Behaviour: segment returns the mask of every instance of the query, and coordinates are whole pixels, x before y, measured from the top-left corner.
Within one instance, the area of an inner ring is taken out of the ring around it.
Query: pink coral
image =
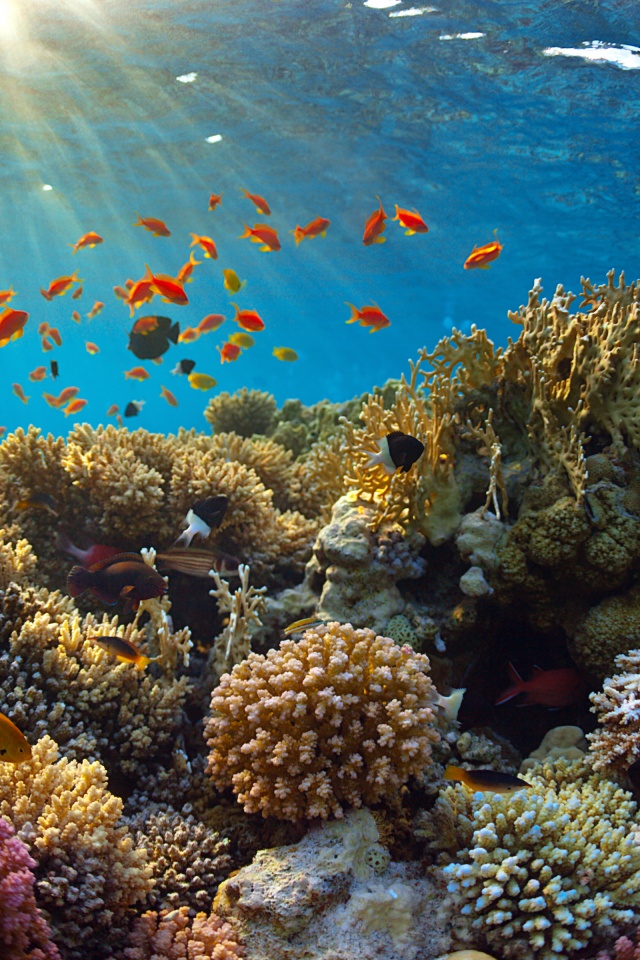
[[[170,912],[147,911],[135,921],[129,939],[129,943],[122,955],[125,960],[241,960],[245,955],[244,949],[238,942],[238,938],[231,924],[223,920],[216,914],[199,913],[191,920],[189,916],[189,908],[184,906]]]
[[[32,872],[35,862],[30,856],[26,845],[14,835],[13,825],[0,816],[0,944],[2,948],[2,960],[61,960],[56,946],[50,939],[50,931],[36,904],[34,894],[34,876]]]
[[[640,928],[638,928],[635,942],[626,936],[622,936],[615,941],[612,954],[606,951],[602,951],[597,955],[597,960],[640,960]]]

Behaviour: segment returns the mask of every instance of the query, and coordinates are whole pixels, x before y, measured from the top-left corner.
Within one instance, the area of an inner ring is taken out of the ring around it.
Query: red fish
[[[143,218],[137,213],[138,220],[133,224],[136,226],[142,226],[149,231],[155,236],[169,237],[171,234],[165,223],[161,220],[153,217]]]
[[[281,245],[276,230],[265,224],[256,223],[252,229],[248,225],[244,224],[244,232],[239,238],[241,239],[251,237],[251,242],[263,244],[260,248],[263,251],[280,251]]]
[[[16,293],[11,286],[8,290],[4,290],[0,291],[0,306],[3,306],[9,303]]]
[[[377,197],[379,201],[380,205],[379,209],[373,212],[366,221],[363,236],[363,244],[367,245],[383,243],[386,239],[381,236],[386,227],[385,221],[387,216],[383,208],[381,200]]]
[[[113,291],[116,297],[125,301],[127,301],[129,296],[129,290],[122,286],[118,285],[113,287]]]
[[[346,322],[348,324],[354,323],[359,321],[361,326],[366,327],[371,327],[370,333],[373,333],[386,327],[390,326],[390,321],[377,305],[373,305],[365,306],[359,309],[352,304],[347,302],[352,311],[351,316]]]
[[[81,323],[81,316],[79,312],[77,311],[73,311],[71,317],[72,315],[72,320],[77,323]]]
[[[89,341],[85,341],[85,345],[87,352],[91,355],[95,355],[100,352],[99,346],[93,342]]]
[[[71,414],[72,415],[77,413],[81,410],[87,405],[88,401],[87,399],[77,398],[72,400],[64,410],[65,417]]]
[[[150,375],[146,369],[140,366],[138,366],[124,372],[125,379],[134,379],[140,381],[148,379]]]
[[[79,392],[79,387],[72,386],[63,389],[57,398],[55,398],[55,406],[59,408],[63,407],[65,404],[74,399]]]
[[[191,343],[199,339],[201,331],[197,328],[191,327],[187,327],[182,331],[178,337],[178,343]]]
[[[60,333],[58,329],[54,327],[48,327],[47,335],[59,348],[62,344],[62,338]]]
[[[67,579],[67,588],[70,595],[74,598],[87,591],[106,604],[116,604],[120,598],[135,607],[142,601],[162,596],[166,590],[165,581],[153,568],[146,564],[139,554],[131,553],[120,553],[94,563],[88,568],[81,566],[74,566],[69,573]]]
[[[303,239],[310,239],[318,236],[325,237],[327,229],[330,225],[331,221],[325,218],[319,217],[309,223],[304,227],[297,225],[295,229],[291,232],[294,236],[297,247]]]
[[[33,370],[29,375],[29,379],[35,382],[43,380],[47,375],[47,368],[44,366],[40,366]]]
[[[217,330],[225,321],[225,316],[218,314],[210,314],[203,318],[198,325],[197,330],[202,334]]]
[[[103,242],[103,238],[95,232],[88,232],[81,237],[76,243],[70,245],[73,249],[74,254],[80,249],[87,247],[91,249]]]
[[[65,533],[59,532],[56,538],[55,545],[58,550],[69,555],[78,561],[82,566],[89,567],[98,562],[122,553],[121,548],[100,544],[93,544],[85,550],[81,549],[75,545]]]
[[[401,208],[396,204],[395,206],[396,216],[391,219],[399,221],[400,225],[405,229],[405,234],[409,236],[418,233],[428,233],[428,227],[421,216],[416,210],[412,211]]]
[[[106,416],[110,417],[115,416],[119,413],[119,406],[116,404],[112,404],[108,409],[106,413]]]
[[[24,332],[24,328],[29,317],[28,312],[16,310],[10,307],[6,307],[0,314],[0,347],[4,346],[12,340],[16,340],[22,337]]]
[[[29,398],[30,397],[26,396],[22,387],[19,383],[13,383],[12,388],[14,393],[23,403],[28,404]]]
[[[190,245],[192,247],[196,245],[200,246],[204,253],[205,258],[218,259],[218,255],[216,245],[211,237],[190,233],[190,235],[193,239]]]
[[[237,360],[241,353],[241,348],[237,345],[227,341],[222,348],[217,347],[221,357],[221,363],[230,362]]]
[[[177,279],[164,274],[153,274],[147,264],[146,266],[147,272],[145,278],[149,284],[151,290],[163,298],[163,302],[169,302],[179,305],[185,305],[189,302],[183,286]]]
[[[177,399],[173,393],[169,390],[166,387],[162,386],[160,396],[164,398],[170,406],[176,407],[179,405]]]
[[[95,301],[93,306],[86,316],[90,320],[99,314],[105,306],[104,302],[99,301]]]
[[[265,329],[265,325],[262,319],[255,310],[240,310],[236,304],[232,303],[236,311],[236,315],[233,319],[241,328],[249,332],[259,332]]]
[[[217,206],[221,204],[222,195],[216,195],[212,193],[209,199],[209,203],[208,207],[209,211],[213,211]]]
[[[480,247],[474,247],[471,253],[464,263],[464,269],[472,269],[476,268],[483,269],[489,269],[490,263],[498,258],[503,248],[496,236],[495,240]]]
[[[130,316],[133,317],[135,310],[143,304],[152,300],[155,294],[149,279],[147,276],[133,283],[124,302],[130,307]]]
[[[81,285],[75,289],[71,295],[71,298],[75,300],[78,299],[82,296],[83,292],[83,286]]]
[[[245,197],[253,202],[256,207],[258,213],[262,215],[270,215],[271,211],[268,204],[265,199],[258,195],[249,193],[249,192],[243,189],[242,191]]]
[[[40,291],[44,298],[50,301],[56,296],[62,296],[67,292],[74,283],[80,282],[77,276],[77,270],[71,275],[63,275],[51,281],[47,290],[41,288]]]
[[[496,700],[495,705],[501,705],[522,693],[527,694],[526,698],[519,706],[539,704],[552,708],[559,708],[575,703],[583,697],[586,691],[584,682],[579,672],[573,668],[561,668],[546,670],[534,665],[532,678],[525,682],[510,662],[508,668],[512,685],[503,691]]]
[[[201,264],[201,261],[196,260],[192,250],[189,260],[179,269],[176,280],[181,283],[192,282],[193,278],[191,275],[195,266]]]

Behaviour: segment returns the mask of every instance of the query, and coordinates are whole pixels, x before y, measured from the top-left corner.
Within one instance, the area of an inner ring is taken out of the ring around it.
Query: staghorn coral
[[[586,734],[591,743],[589,756],[595,770],[604,770],[622,773],[640,757],[640,650],[635,649],[618,656],[615,661],[615,674],[605,680],[602,691],[591,694],[591,711],[597,715],[599,725],[594,732]]]
[[[126,827],[118,824],[122,810],[122,801],[108,792],[106,769],[98,762],[78,762],[59,757],[57,744],[49,737],[43,737],[33,748],[31,759],[19,765],[0,764],[0,814],[11,821],[19,838],[26,844],[35,861],[37,902],[49,915],[54,938],[64,949],[64,956],[70,960],[82,960],[93,949],[95,956],[104,956],[107,950],[105,940],[115,942],[124,935],[129,907],[145,899],[151,885],[145,850],[136,849]]]
[[[241,564],[238,570],[241,585],[231,594],[227,581],[221,578],[215,570],[209,571],[217,587],[209,592],[217,601],[220,612],[229,614],[228,622],[221,634],[216,638],[212,652],[212,660],[215,671],[218,676],[229,671],[234,665],[247,658],[251,649],[251,636],[262,624],[260,617],[266,606],[264,595],[266,587],[256,588],[249,585],[250,567]]]
[[[182,906],[172,911],[147,911],[135,921],[124,951],[124,960],[240,960],[245,956],[244,949],[231,923],[222,919],[212,912],[208,915],[202,912],[191,918],[188,907]],[[118,953],[107,960],[123,960],[122,954]]]
[[[331,623],[305,632],[300,642],[286,640],[265,656],[253,654],[223,677],[212,695],[211,713],[204,730],[210,750],[208,771],[218,787],[232,786],[246,812],[259,812],[285,819],[343,816],[343,804],[358,807],[394,793],[412,775],[420,772],[430,763],[431,745],[439,741],[431,705],[434,689],[428,675],[429,659],[365,629],[356,631],[350,624]]]
[[[205,418],[211,426],[214,433],[234,433],[242,437],[250,437],[256,434],[267,435],[272,425],[276,410],[276,401],[271,394],[258,390],[251,390],[244,387],[234,393],[223,392],[212,398],[208,403],[204,413]]]
[[[32,579],[37,563],[37,558],[33,552],[31,545],[26,539],[19,539],[14,546],[0,539],[0,590],[6,590],[12,582],[18,585],[23,584]]]
[[[455,931],[464,944],[470,940],[498,951],[505,958],[552,960],[558,956],[569,957],[609,931],[611,924],[636,922],[640,913],[640,851],[633,832],[640,826],[632,796],[611,782],[593,773],[585,762],[559,760],[554,764],[545,763],[526,773],[532,788],[507,798],[491,793],[468,793],[460,786],[446,788],[440,796],[454,812],[459,849],[443,870],[458,918]]]
[[[34,895],[35,878],[32,869],[36,864],[30,856],[26,845],[17,837],[10,822],[0,816],[0,942],[3,960],[59,960],[59,951],[50,938],[50,931],[37,906]]]

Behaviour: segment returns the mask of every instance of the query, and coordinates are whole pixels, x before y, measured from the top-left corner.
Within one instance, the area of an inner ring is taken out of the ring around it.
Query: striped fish
[[[236,558],[220,551],[212,551],[200,549],[172,547],[166,551],[156,555],[156,559],[164,568],[180,572],[190,576],[205,578],[209,576],[209,571],[213,569],[222,577],[233,577],[238,576],[238,568],[241,562]]]

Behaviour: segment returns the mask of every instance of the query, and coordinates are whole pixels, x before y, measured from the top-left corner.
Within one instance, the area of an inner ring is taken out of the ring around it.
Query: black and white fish
[[[188,547],[196,535],[206,540],[214,526],[218,527],[222,523],[228,504],[227,496],[220,495],[199,501],[193,505],[187,514],[183,524],[186,528],[173,545]]]
[[[364,466],[368,469],[380,464],[388,475],[393,475],[398,468],[406,473],[422,454],[424,450],[424,444],[416,438],[400,431],[393,431],[378,441],[379,453],[369,454],[369,460]]]

